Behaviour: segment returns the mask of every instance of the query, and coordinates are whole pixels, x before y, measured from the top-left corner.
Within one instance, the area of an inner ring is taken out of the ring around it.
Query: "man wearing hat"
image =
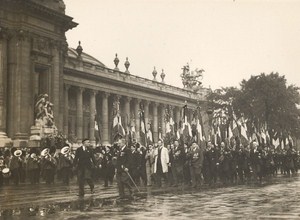
[[[74,165],[77,169],[77,176],[79,187],[79,192],[78,196],[84,196],[84,184],[86,180],[88,184],[89,184],[92,195],[94,192],[94,185],[92,177],[92,172],[95,166],[95,159],[93,151],[90,147],[90,143],[89,139],[83,139],[82,144],[82,146],[77,149],[75,155],[74,161]]]
[[[20,156],[22,155],[22,151],[20,150],[15,150],[13,153],[13,155],[11,159],[10,164],[11,177],[15,185],[17,185],[19,184],[20,176],[19,172],[21,164]]]
[[[61,173],[62,180],[65,185],[69,185],[69,180],[71,175],[72,169],[73,159],[70,154],[70,147],[68,144],[64,144],[66,145],[61,149],[61,154],[62,154],[59,158],[59,165]]]
[[[116,168],[117,172],[116,174],[116,178],[118,186],[119,191],[119,195],[121,199],[125,198],[125,187],[128,189],[129,193],[129,197],[132,197],[132,193],[130,176],[129,175],[131,163],[132,156],[131,154],[131,150],[127,147],[126,142],[124,138],[121,138],[118,143],[119,151],[117,155]]]
[[[0,155],[0,187],[2,187],[4,182],[4,180],[2,172],[3,169],[6,168],[4,158],[2,155]],[[1,153],[1,150],[0,152]]]

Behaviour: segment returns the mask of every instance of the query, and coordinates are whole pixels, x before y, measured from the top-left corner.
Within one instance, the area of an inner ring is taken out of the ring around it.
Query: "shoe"
[[[77,194],[78,197],[84,197],[84,194]]]
[[[95,192],[92,188],[91,190],[91,194],[95,194]]]

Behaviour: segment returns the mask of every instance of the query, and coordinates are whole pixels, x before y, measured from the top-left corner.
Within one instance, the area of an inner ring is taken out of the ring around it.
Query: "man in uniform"
[[[173,161],[171,163],[171,167],[174,183],[175,187],[176,186],[183,183],[183,174],[184,156],[184,150],[182,146],[180,146],[178,140],[175,140],[174,143],[173,157]]]
[[[79,187],[79,192],[78,196],[84,196],[84,184],[86,180],[90,187],[90,189],[92,194],[94,194],[94,185],[92,177],[92,172],[95,166],[95,158],[93,152],[93,151],[90,147],[90,143],[89,139],[84,139],[82,142],[82,146],[77,149],[75,154],[74,163],[75,167],[77,167],[77,175]]]
[[[118,186],[119,191],[119,195],[121,199],[125,198],[125,186],[129,191],[130,197],[132,196],[132,192],[129,173],[129,168],[131,164],[131,150],[126,146],[126,142],[124,138],[119,139],[119,151],[117,155],[117,159],[116,168],[117,169],[116,178]]]

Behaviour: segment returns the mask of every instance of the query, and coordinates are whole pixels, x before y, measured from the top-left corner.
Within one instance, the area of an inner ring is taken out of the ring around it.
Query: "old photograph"
[[[300,100],[300,0],[58,0],[0,0],[0,219],[126,219],[130,220],[175,219],[300,219]]]

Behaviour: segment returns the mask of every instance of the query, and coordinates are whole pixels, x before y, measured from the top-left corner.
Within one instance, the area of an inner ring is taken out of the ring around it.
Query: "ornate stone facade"
[[[35,0],[14,0],[8,1],[0,0],[0,140],[6,140],[5,144],[11,139],[15,146],[25,146],[30,135],[30,128],[34,123],[34,103],[38,94],[48,94],[51,101],[54,105],[55,123],[58,129],[68,135],[76,136],[79,140],[88,137],[95,142],[95,117],[98,121],[100,139],[103,144],[111,143],[112,117],[112,109],[113,101],[117,95],[120,101],[120,110],[124,127],[135,124],[138,140],[139,126],[138,112],[140,101],[145,105],[145,119],[152,124],[155,141],[158,137],[159,127],[165,128],[164,114],[166,106],[171,106],[176,121],[180,121],[180,110],[186,100],[190,108],[196,108],[198,100],[205,102],[206,88],[197,93],[190,90],[178,88],[155,80],[150,80],[130,74],[129,71],[123,73],[116,68],[109,68],[99,61],[88,54],[67,47],[65,32],[77,26],[71,17],[64,14],[64,1],[53,0],[49,1]]]

